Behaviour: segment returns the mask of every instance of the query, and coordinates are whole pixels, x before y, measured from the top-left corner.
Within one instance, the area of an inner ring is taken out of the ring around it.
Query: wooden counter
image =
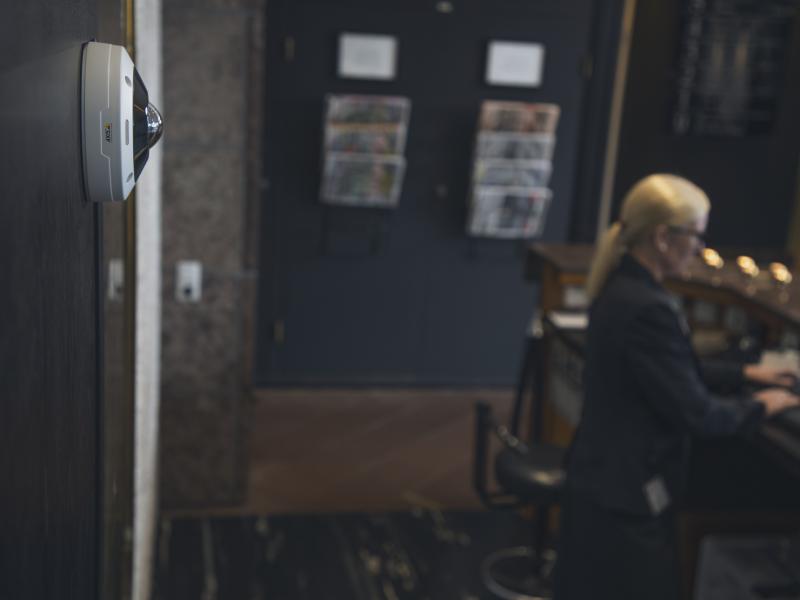
[[[787,328],[800,330],[800,279],[783,288],[773,281],[765,267],[757,279],[749,281],[741,273],[735,263],[734,257],[723,255],[726,264],[718,270],[707,267],[699,257],[692,263],[688,271],[680,277],[668,279],[666,287],[680,296],[703,300],[720,305],[741,307],[752,317],[763,323],[772,335]],[[529,246],[526,257],[525,278],[539,281],[541,285],[539,307],[543,311],[569,307],[569,291],[585,284],[594,250],[594,246],[584,244],[578,245],[534,243]]]

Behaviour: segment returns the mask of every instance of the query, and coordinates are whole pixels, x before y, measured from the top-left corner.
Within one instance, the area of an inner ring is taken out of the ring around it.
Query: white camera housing
[[[93,202],[112,202],[123,201],[129,196],[149,156],[149,150],[160,138],[163,131],[163,122],[159,112],[149,101],[147,91],[126,50],[121,46],[95,42],[90,42],[84,45],[82,67],[82,132],[84,179],[87,197]]]

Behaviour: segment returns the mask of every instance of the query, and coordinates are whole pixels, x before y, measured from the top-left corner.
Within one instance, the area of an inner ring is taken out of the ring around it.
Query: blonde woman
[[[567,490],[562,513],[561,536],[555,580],[555,600],[613,599],[618,600],[677,600],[680,592],[674,538],[674,508],[680,500],[691,435],[725,435],[753,428],[765,416],[798,404],[798,398],[782,387],[770,387],[754,395],[722,399],[708,390],[718,388],[741,390],[746,378],[766,385],[789,386],[793,375],[753,365],[702,365],[693,352],[684,320],[662,285],[664,278],[681,272],[703,247],[710,204],[705,192],[689,181],[674,175],[656,174],[639,181],[625,197],[620,218],[600,241],[587,284],[592,301],[586,351],[583,413],[567,465]]]

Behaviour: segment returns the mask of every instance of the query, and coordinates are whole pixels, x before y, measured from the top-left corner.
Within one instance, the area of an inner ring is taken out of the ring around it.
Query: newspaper
[[[551,161],[555,145],[555,136],[549,133],[545,134],[510,133],[502,132],[482,131],[478,134],[476,150],[476,157],[484,159],[542,160]]]
[[[482,105],[479,128],[484,131],[499,131],[525,133],[544,133],[555,134],[560,114],[560,107],[555,104],[536,104],[516,102],[485,101]]]
[[[326,203],[358,206],[393,207],[398,204],[406,162],[402,156],[390,156],[342,153],[327,153],[325,157],[321,200]]]
[[[362,124],[371,123],[396,124],[407,125],[410,114],[411,103],[408,98],[400,97],[353,95],[328,95],[326,121],[332,124],[337,123]]]
[[[411,104],[409,98],[380,96],[327,95],[323,147],[323,170],[320,194],[321,201],[330,204],[377,207],[394,207],[398,205],[406,163],[403,153],[405,146]]]
[[[552,169],[551,162],[547,160],[535,160],[531,161],[490,159],[479,159],[474,166],[473,180],[475,185],[484,186],[503,186],[533,188],[545,188],[548,184]]]
[[[403,154],[406,136],[406,129],[404,125],[396,124],[348,125],[330,124],[325,127],[325,150],[331,152],[346,152],[372,154]]]
[[[519,188],[479,186],[474,188],[468,225],[468,231],[471,235],[504,238],[527,238],[541,235],[552,194],[550,190],[545,188]]]

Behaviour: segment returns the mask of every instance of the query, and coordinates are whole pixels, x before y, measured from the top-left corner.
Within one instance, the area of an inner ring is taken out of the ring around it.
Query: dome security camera
[[[162,136],[163,122],[159,111],[150,103],[147,90],[129,55],[122,46],[88,41],[83,48],[82,73],[82,135],[84,178],[87,197],[93,202],[116,202],[125,200],[133,188],[149,156],[149,150]]]

